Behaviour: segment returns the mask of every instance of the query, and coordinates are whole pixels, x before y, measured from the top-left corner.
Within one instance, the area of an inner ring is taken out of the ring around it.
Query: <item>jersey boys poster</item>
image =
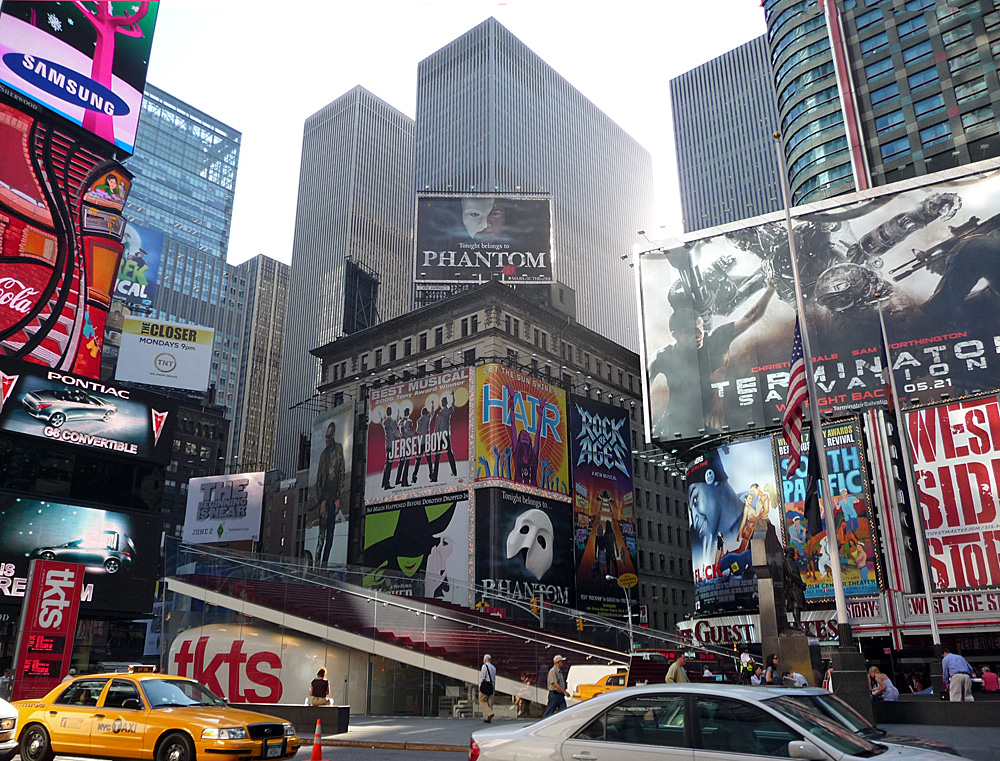
[[[994,263],[1000,244],[1000,172],[879,195],[872,199],[796,217],[795,232],[821,409],[840,414],[887,403],[883,370],[887,362],[881,345],[878,306],[885,312],[891,363],[904,405],[937,401],[944,392],[956,397],[1000,386],[1000,276]],[[795,297],[784,220],[687,241],[684,246],[651,251],[639,256],[651,434],[660,441],[674,441],[713,432],[770,426],[781,417],[786,396],[795,312]]]
[[[571,395],[569,401],[572,461],[573,465],[573,494],[577,608],[588,613],[617,617],[626,615],[624,595],[617,583],[606,578],[636,573],[636,538],[629,410]]]
[[[569,477],[566,396],[564,389],[535,377],[495,363],[476,367],[477,410],[475,421],[475,477],[477,481],[489,480],[504,481],[569,496]]]
[[[997,511],[997,496],[1000,492],[1000,410],[996,395],[909,412],[906,421],[933,575],[933,585],[940,590],[1000,586],[1000,518]]]
[[[872,526],[872,509],[867,487],[867,475],[859,428],[855,420],[823,426],[828,470],[833,498],[835,530],[845,594],[849,596],[870,596],[879,594],[875,547]],[[808,432],[803,436],[803,455],[798,468],[790,478],[782,477],[782,495],[787,546],[794,547],[805,586],[806,602],[833,600],[831,567],[833,556],[824,526],[810,527],[805,514],[805,499],[808,477],[808,454],[811,443]],[[779,473],[785,474],[788,462],[788,446],[783,436],[773,436],[775,453],[779,463]]]
[[[370,390],[365,501],[371,503],[434,493],[444,493],[467,487],[470,479],[469,445],[469,369],[463,369],[415,379],[398,384],[374,388]]]

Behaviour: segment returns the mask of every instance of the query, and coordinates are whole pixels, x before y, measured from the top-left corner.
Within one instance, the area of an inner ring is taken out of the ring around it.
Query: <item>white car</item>
[[[10,761],[18,751],[17,728],[18,710],[5,700],[0,698],[0,761]]]
[[[886,761],[953,761],[954,757],[935,750],[887,742],[888,736],[877,743],[862,736],[841,716],[856,713],[837,697],[817,688],[772,688],[703,684],[656,685],[623,689],[600,695],[534,724],[485,729],[472,734],[469,761],[729,761],[761,761],[777,758],[796,758],[811,761],[848,761],[879,756]]]

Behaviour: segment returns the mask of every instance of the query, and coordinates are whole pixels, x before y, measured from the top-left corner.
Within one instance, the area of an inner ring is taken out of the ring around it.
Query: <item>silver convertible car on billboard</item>
[[[107,574],[115,574],[121,569],[130,569],[136,556],[136,550],[131,538],[116,531],[107,530],[103,531],[103,543],[93,540],[79,539],[53,546],[36,547],[28,557],[84,564],[91,571],[103,569]]]
[[[101,420],[107,423],[118,411],[116,406],[82,390],[76,389],[33,390],[22,397],[22,405],[29,414],[55,428],[59,428],[68,420]]]

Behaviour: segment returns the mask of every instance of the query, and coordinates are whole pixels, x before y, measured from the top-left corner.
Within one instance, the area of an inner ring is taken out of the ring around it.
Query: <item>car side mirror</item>
[[[122,703],[121,708],[125,710],[136,710],[142,708],[142,704],[140,700],[136,698],[125,698]]]
[[[805,761],[828,761],[827,754],[817,746],[810,742],[806,741],[791,741],[788,745],[788,754],[790,758],[802,759]]]

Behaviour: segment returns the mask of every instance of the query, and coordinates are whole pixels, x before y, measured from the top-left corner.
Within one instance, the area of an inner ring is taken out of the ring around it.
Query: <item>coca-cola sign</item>
[[[0,281],[0,306],[22,315],[28,314],[36,302],[39,295],[39,291],[26,285],[13,277],[2,277]]]

